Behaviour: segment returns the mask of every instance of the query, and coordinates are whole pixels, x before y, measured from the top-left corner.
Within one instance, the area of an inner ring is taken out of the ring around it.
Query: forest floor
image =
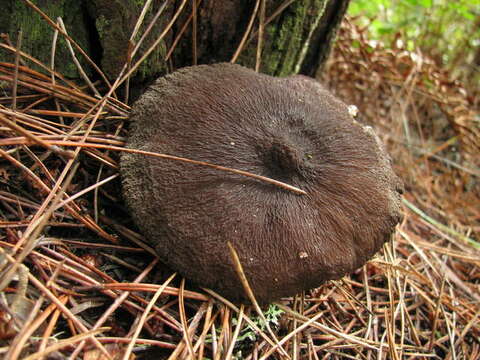
[[[124,147],[129,106],[111,96],[100,101],[91,94],[92,85],[80,87],[45,67],[44,74],[31,69],[27,60],[19,54],[19,65],[0,63],[0,77],[5,91],[0,100],[0,271],[0,355],[10,359],[62,358],[79,356],[85,359],[128,358],[260,359],[281,358],[302,359],[480,359],[480,128],[478,91],[466,89],[422,54],[385,46],[369,40],[364,31],[345,20],[322,80],[343,100],[358,107],[360,120],[373,126],[384,141],[394,161],[395,171],[405,180],[404,218],[392,239],[379,254],[355,273],[296,297],[273,304],[262,310],[269,327],[252,308],[234,305],[210,291],[197,289],[163,266],[132,223],[121,198],[118,168],[119,148]]]

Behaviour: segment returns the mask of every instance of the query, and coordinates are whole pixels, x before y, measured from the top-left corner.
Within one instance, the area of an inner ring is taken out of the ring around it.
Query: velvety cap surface
[[[252,178],[181,162],[125,153],[121,160],[124,196],[136,223],[165,263],[199,285],[213,289],[233,301],[245,300],[244,291],[234,271],[227,245],[228,240],[236,248],[248,279],[258,300],[263,303],[318,286],[326,280],[339,278],[363,265],[385,242],[401,218],[400,204],[401,182],[393,172],[388,155],[371,129],[356,122],[349,113],[346,105],[337,99],[316,82],[305,77],[273,78],[236,65],[219,64],[185,68],[157,80],[133,106],[128,147],[204,161],[269,177],[302,188],[308,195],[300,195]]]

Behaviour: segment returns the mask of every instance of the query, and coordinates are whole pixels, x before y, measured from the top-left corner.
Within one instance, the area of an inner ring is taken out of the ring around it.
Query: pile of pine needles
[[[370,42],[365,32],[346,20],[325,73],[325,81],[347,102],[359,106],[359,119],[374,126],[387,144],[397,171],[406,183],[403,224],[382,251],[354,274],[262,309],[234,305],[207,289],[199,289],[160,264],[153,250],[145,243],[129,217],[121,199],[118,160],[125,143],[129,106],[117,98],[117,88],[124,85],[139,63],[127,66],[114,83],[85,81],[85,87],[71,82],[55,71],[52,64],[43,64],[3,38],[0,47],[14,56],[14,63],[0,63],[3,96],[0,100],[0,356],[9,359],[65,358],[102,359],[118,358],[243,359],[480,359],[480,238],[479,125],[467,91],[423,55]],[[52,21],[53,30],[65,36],[65,31]]]

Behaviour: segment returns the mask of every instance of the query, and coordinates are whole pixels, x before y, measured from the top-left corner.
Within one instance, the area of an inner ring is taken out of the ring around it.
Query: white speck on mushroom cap
[[[348,108],[348,112],[352,117],[356,117],[357,116],[359,111],[358,112],[358,108],[354,105],[349,105]]]

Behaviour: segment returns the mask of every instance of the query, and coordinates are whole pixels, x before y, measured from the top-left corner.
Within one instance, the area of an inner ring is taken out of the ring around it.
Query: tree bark
[[[262,16],[262,0],[253,16],[258,0],[197,0],[197,11],[193,17],[193,0],[186,0],[186,4],[176,21],[163,39],[138,70],[133,78],[133,82],[145,82],[174,69],[198,63],[209,63],[231,61],[253,17],[253,25],[237,62],[252,68],[256,67],[261,18],[265,23],[261,44],[260,71],[271,75],[284,76],[297,73],[313,76],[319,71],[326,59],[339,24],[345,13],[349,0],[265,0],[264,16]],[[69,34],[101,68],[108,77],[113,79],[128,59],[129,50],[138,40],[165,1],[154,0],[138,35],[129,46],[130,36],[146,0],[36,0],[32,2],[55,22],[61,16]],[[18,31],[22,29],[22,50],[50,66],[54,29],[23,0],[3,0],[3,12],[0,16],[0,32],[8,34],[11,44],[16,45]],[[132,63],[139,59],[155,41],[173,17],[183,0],[168,1],[164,11],[158,20]],[[62,35],[59,35],[55,55],[55,69],[70,78],[78,78],[79,74]],[[77,50],[76,55],[85,71],[95,79],[98,75]],[[0,55],[2,61],[12,61],[14,53],[3,49]],[[166,58],[176,38],[180,38],[170,57]]]
[[[51,26],[21,0],[3,0],[0,15],[0,33],[8,35],[6,42],[16,46],[20,29],[22,33],[21,42],[21,50],[40,60],[46,65],[50,65],[54,32]],[[38,0],[33,2],[55,22],[61,16],[69,33],[85,51],[93,56],[93,60],[99,60],[94,51],[91,39],[94,30],[88,20],[83,1],[73,0]],[[56,46],[55,59],[56,67],[63,75],[73,78],[78,77],[77,69],[71,57],[64,38],[59,36]],[[15,55],[10,51],[3,48],[0,52],[0,61],[6,61],[13,62]],[[78,57],[82,66],[88,66],[84,58]]]

